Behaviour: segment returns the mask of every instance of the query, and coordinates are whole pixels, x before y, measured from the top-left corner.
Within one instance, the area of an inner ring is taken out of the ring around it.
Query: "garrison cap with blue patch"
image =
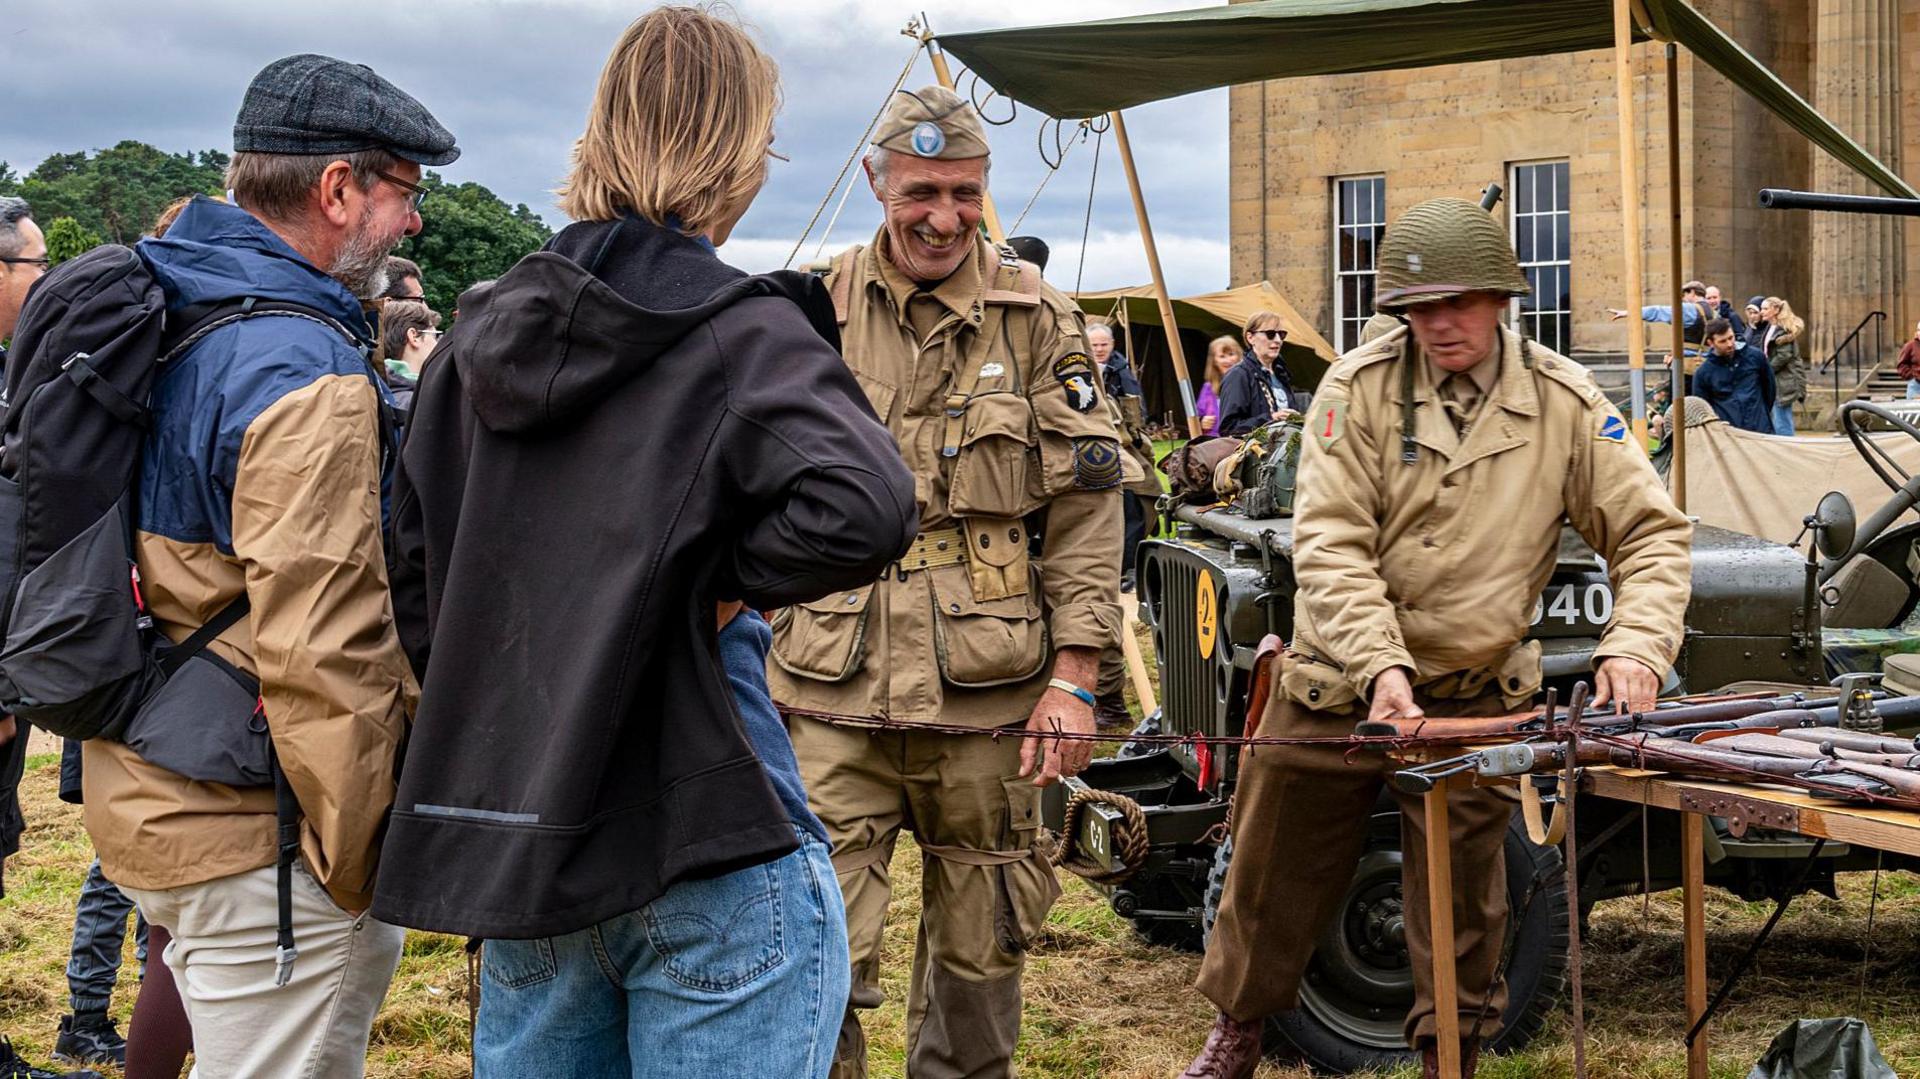
[[[975,108],[950,90],[936,84],[911,91],[897,91],[888,104],[877,126],[873,144],[889,151],[927,158],[952,160],[985,157],[990,153],[983,122]]]
[[[234,127],[235,152],[287,155],[343,155],[377,148],[423,166],[445,166],[461,156],[454,137],[423,105],[366,66],[316,54],[299,54],[271,62],[254,77],[246,92]]]

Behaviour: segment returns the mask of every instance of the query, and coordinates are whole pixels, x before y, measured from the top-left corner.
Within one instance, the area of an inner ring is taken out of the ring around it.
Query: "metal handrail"
[[[1835,348],[1832,353],[1821,365],[1819,369],[1823,372],[1841,358],[1842,353],[1846,353],[1869,323],[1874,323],[1876,334],[1876,348],[1874,352],[1877,361],[1882,355],[1880,345],[1884,343],[1884,325],[1889,316],[1885,311],[1875,310],[1865,315],[1853,329]],[[1857,380],[1860,372],[1860,364],[1858,350],[1853,350],[1854,372]]]
[[[1843,353],[1849,354],[1853,362],[1853,380],[1856,385],[1861,381],[1861,357],[1856,342],[1869,323],[1873,324],[1875,345],[1872,353],[1876,367],[1884,357],[1884,329],[1888,316],[1885,311],[1875,310],[1868,313],[1838,345],[1820,367],[1820,372],[1832,367],[1833,379],[1835,430],[1839,430],[1843,403],[1840,359]]]

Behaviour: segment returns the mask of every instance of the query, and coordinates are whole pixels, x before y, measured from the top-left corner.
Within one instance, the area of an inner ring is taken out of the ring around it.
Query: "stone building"
[[[1311,77],[1235,87],[1230,94],[1232,282],[1269,279],[1340,348],[1351,347],[1371,309],[1373,251],[1385,222],[1420,200],[1445,194],[1471,198],[1497,179],[1510,193],[1501,210],[1536,288],[1520,312],[1539,339],[1598,361],[1626,350],[1626,324],[1607,321],[1605,308],[1670,302],[1666,63],[1662,44],[1636,45],[1632,57],[1646,284],[1643,298],[1625,295],[1614,56],[1606,51],[1352,75]],[[1920,228],[1903,228],[1903,220],[1762,210],[1755,197],[1762,186],[1879,194],[1683,49],[1678,60],[1683,274],[1719,285],[1736,309],[1755,293],[1783,295],[1809,321],[1816,360],[1870,311],[1885,310],[1890,349],[1911,333],[1920,304],[1907,294],[1906,266],[1920,266]],[[1920,0],[1694,0],[1694,5],[1863,146],[1911,181],[1920,147]],[[1649,327],[1649,362],[1658,362],[1670,341],[1665,327]]]

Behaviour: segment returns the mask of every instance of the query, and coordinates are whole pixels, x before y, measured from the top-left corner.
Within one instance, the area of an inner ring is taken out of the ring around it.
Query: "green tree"
[[[420,234],[407,240],[397,252],[421,265],[423,291],[431,307],[450,316],[460,293],[476,282],[500,276],[518,260],[542,246],[553,234],[546,224],[523,203],[511,207],[479,183],[447,184],[438,174],[427,172],[421,183],[430,193],[422,208],[423,228]]]
[[[103,242],[99,235],[86,228],[70,216],[61,216],[53,219],[44,230],[48,258],[53,266],[82,254]]]
[[[48,220],[69,216],[85,229],[116,243],[132,243],[148,230],[161,211],[178,197],[200,193],[217,194],[222,188],[227,156],[214,150],[172,155],[136,140],[126,140],[111,148],[94,153],[80,152],[55,154],[42,161],[11,192],[29,199],[38,217]]]

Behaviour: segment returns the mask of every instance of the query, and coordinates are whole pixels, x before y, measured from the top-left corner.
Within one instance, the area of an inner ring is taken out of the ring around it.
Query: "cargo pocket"
[[[271,742],[255,679],[210,651],[203,649],[189,659],[143,702],[126,729],[124,741],[141,759],[191,780],[245,788],[272,785]]]
[[[1280,657],[1280,691],[1286,698],[1314,711],[1343,713],[1350,710],[1359,700],[1359,695],[1352,687],[1343,670],[1336,665],[1309,653],[1288,649]]]
[[[1019,517],[1036,507],[1028,491],[1029,452],[1032,442],[1032,410],[1024,397],[1011,393],[989,393],[971,399],[966,407],[958,453],[950,480],[949,509],[954,517],[974,516],[1004,518]]]
[[[869,586],[782,609],[773,620],[772,658],[784,670],[796,676],[831,683],[843,682],[853,677],[863,665],[868,614],[874,585]]]
[[[1498,666],[1496,685],[1506,707],[1517,708],[1531,701],[1542,685],[1543,678],[1541,661],[1542,647],[1539,640],[1527,640],[1509,651]]]
[[[995,938],[1001,950],[1013,955],[1026,951],[1042,931],[1050,908],[1062,892],[1052,866],[1035,846],[1039,834],[1041,789],[1033,785],[1031,776],[1016,776],[1002,779],[1008,802],[1008,850],[1029,850],[1029,857],[997,867],[998,887],[995,920]]]
[[[1047,658],[1048,638],[1038,602],[1030,585],[1027,594],[983,601],[974,597],[969,567],[958,565],[930,570],[934,606],[934,635],[937,659],[944,682],[960,687],[982,687],[1024,681],[1040,671]]]

